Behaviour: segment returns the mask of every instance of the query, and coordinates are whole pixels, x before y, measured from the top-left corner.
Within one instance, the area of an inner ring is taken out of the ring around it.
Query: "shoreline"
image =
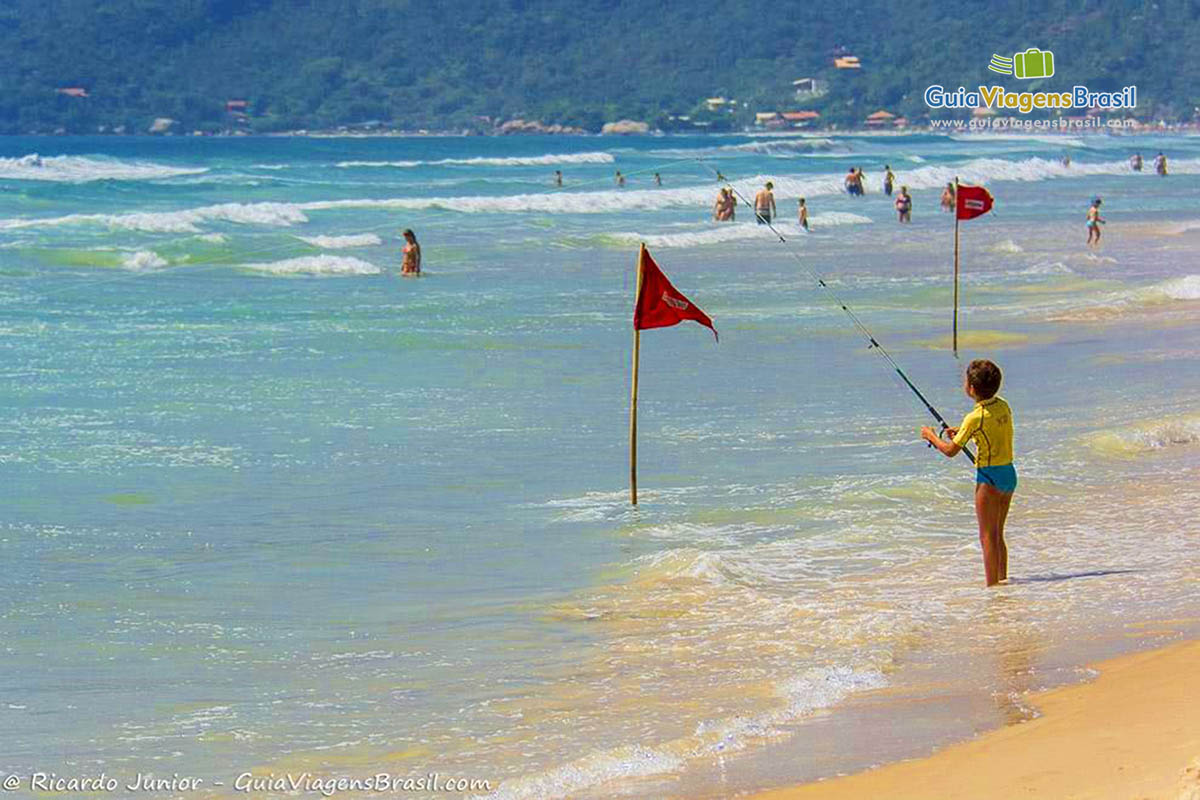
[[[1200,640],[1191,639],[1152,650],[1124,655],[1089,665],[1100,674],[1093,680],[1033,694],[1028,701],[1039,712],[1035,718],[994,730],[967,741],[950,745],[922,758],[885,764],[859,773],[748,795],[756,800],[783,800],[885,798],[891,800],[968,797],[978,800],[999,800],[1014,797],[1200,800],[1200,702],[1195,676],[1200,673]]]

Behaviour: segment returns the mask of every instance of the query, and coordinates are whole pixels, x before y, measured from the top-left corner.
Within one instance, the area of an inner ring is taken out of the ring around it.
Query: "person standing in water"
[[[1099,243],[1101,235],[1100,225],[1105,224],[1105,220],[1100,215],[1100,206],[1102,202],[1101,198],[1095,197],[1091,206],[1088,210],[1087,215],[1088,238],[1087,243],[1090,246]]]
[[[1013,462],[1013,414],[1006,401],[997,394],[1002,381],[1002,374],[998,366],[987,360],[974,360],[967,368],[963,390],[977,404],[964,418],[959,428],[946,427],[943,432],[952,438],[946,442],[932,427],[922,427],[921,437],[944,455],[953,459],[972,438],[976,446],[976,486],[974,498],[987,587],[1008,581],[1008,554],[1004,534],[1006,518],[1017,483],[1017,475]]]
[[[907,186],[901,186],[899,195],[896,198],[894,204],[898,214],[900,223],[911,223],[912,199],[907,190]]]
[[[887,196],[891,196],[892,194],[895,177],[891,170],[890,165],[885,165],[885,174],[883,184],[884,191]]]
[[[621,188],[625,187],[626,181],[625,176],[617,169],[615,176],[615,181],[617,186]]]
[[[808,212],[805,197],[798,198],[798,225],[806,231],[809,231]]]
[[[776,205],[773,193],[773,182],[767,181],[762,189],[755,195],[755,213],[759,224],[769,224],[776,213]]]
[[[862,195],[861,188],[859,181],[857,168],[851,167],[849,173],[845,176],[844,183],[847,193],[853,196]]]
[[[405,229],[402,234],[406,242],[402,250],[403,255],[401,276],[419,276],[421,272],[421,250],[414,233],[411,229]]]
[[[945,211],[953,212],[955,209],[955,191],[953,182],[948,182],[941,196],[940,207]]]
[[[1160,151],[1156,156],[1154,160],[1154,164],[1156,172],[1159,176],[1165,177],[1168,173],[1167,168],[1167,157]]]
[[[1143,160],[1140,153],[1135,153],[1130,160],[1131,169],[1136,172],[1141,172],[1143,168]]]
[[[563,176],[561,170],[555,170],[555,185],[559,187],[563,187]]]
[[[655,171],[654,176],[655,185],[661,187],[662,185],[662,180],[660,174]]]

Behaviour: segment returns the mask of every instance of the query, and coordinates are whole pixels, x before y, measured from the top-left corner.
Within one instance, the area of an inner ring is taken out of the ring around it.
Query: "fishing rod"
[[[756,221],[766,226],[787,249],[797,262],[834,301],[869,342],[869,349],[874,350],[880,354],[940,425],[939,435],[943,433],[950,427],[944,418],[907,375],[890,353],[877,339],[862,321],[827,283],[824,278],[804,261],[791,245],[788,239],[775,226],[772,221],[758,215],[758,209],[719,171],[697,156],[696,161],[715,173],[717,180],[726,184],[727,188],[746,205],[754,209]],[[967,448],[963,446],[962,451],[973,464],[976,462],[975,455]]]

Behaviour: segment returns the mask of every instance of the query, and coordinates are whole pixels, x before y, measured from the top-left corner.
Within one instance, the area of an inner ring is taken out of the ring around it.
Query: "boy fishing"
[[[1011,410],[1005,400],[997,395],[1003,378],[999,367],[990,360],[972,360],[966,371],[963,391],[977,403],[965,416],[959,428],[944,428],[952,439],[946,442],[932,427],[922,427],[921,437],[947,457],[955,457],[969,441],[974,440],[976,447],[976,480],[975,505],[987,585],[991,586],[1007,580],[1007,549],[1004,537],[1004,528],[1013,493],[1017,485],[1017,477],[1013,462],[1013,426]]]

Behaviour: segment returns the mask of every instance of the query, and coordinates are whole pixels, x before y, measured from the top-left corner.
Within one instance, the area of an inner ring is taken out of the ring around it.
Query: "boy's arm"
[[[947,457],[952,458],[958,455],[962,448],[953,441],[946,441],[931,427],[926,426],[922,428],[921,432],[922,438],[936,448]]]

